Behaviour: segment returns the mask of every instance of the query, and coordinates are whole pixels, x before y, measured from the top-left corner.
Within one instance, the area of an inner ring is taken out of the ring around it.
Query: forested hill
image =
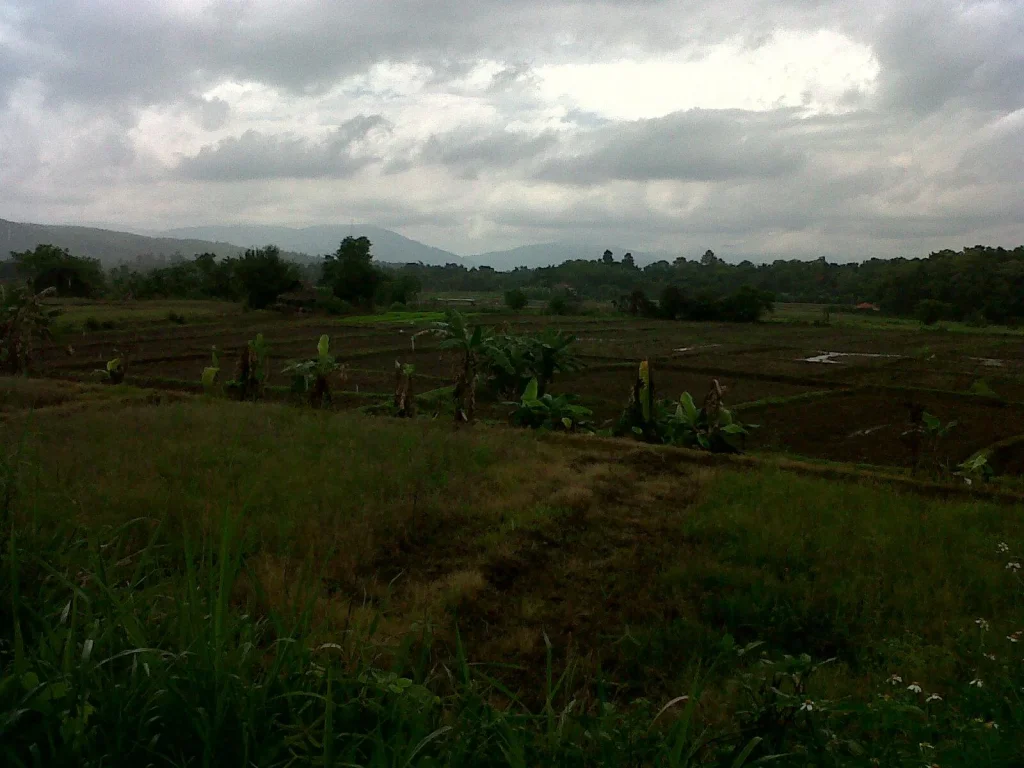
[[[189,258],[198,253],[214,253],[220,257],[237,256],[244,252],[244,248],[224,242],[213,242],[204,240],[157,237],[150,237],[129,233],[89,227],[22,223],[0,219],[0,261],[9,258],[10,252],[31,250],[40,244],[49,244],[68,249],[73,255],[97,259],[106,267],[135,262],[138,257],[170,257],[176,254]]]

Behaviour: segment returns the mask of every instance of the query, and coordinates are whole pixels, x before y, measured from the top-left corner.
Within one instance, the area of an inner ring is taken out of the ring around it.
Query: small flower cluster
[[[906,690],[914,694],[920,694],[924,693],[922,686],[917,681],[913,681],[906,686]],[[897,674],[893,674],[885,681],[892,686],[903,685],[903,678]],[[926,696],[925,702],[930,703],[944,700],[938,693],[933,693]],[[888,694],[882,696],[889,701],[890,698]]]
[[[989,630],[990,626],[989,622],[983,618],[979,618],[975,620],[975,624],[984,632]]]

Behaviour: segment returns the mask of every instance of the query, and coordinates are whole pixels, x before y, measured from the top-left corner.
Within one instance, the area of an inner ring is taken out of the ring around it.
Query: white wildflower
[[[1022,635],[1022,631],[1017,631],[1006,637],[1012,643],[1018,643],[1020,640]]]
[[[1015,573],[1021,570],[1021,562],[1011,561],[1006,564],[1005,568]]]
[[[889,684],[894,686],[902,683],[903,681],[901,677],[896,674],[892,674],[888,680]]]
[[[976,678],[971,680],[968,684],[970,686],[979,688],[979,689],[983,687],[983,682],[980,678]]]
[[[907,685],[907,690],[918,694],[922,692],[921,686],[917,682],[912,682],[908,687]]]
[[[988,659],[992,661],[996,661],[996,655],[992,653],[985,653],[984,656]]]
[[[919,748],[923,750],[933,750],[934,746],[927,742],[919,742]]]
[[[1009,546],[1004,542],[999,542],[997,549],[999,553],[1005,553],[1009,551]]]
[[[800,707],[800,711],[805,711],[809,712],[814,710],[814,705],[812,701],[808,699],[803,702]]]
[[[975,620],[975,624],[980,627],[982,631],[987,631],[989,628],[989,622],[983,618],[979,618]]]
[[[942,697],[940,695],[933,693],[926,698],[926,703],[930,703],[934,701],[942,701]]]

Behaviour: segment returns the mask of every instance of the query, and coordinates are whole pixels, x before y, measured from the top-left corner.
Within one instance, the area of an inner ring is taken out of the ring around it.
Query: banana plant
[[[204,369],[202,375],[202,384],[205,393],[209,395],[215,394],[217,381],[220,371],[218,355],[216,346],[213,346],[211,354],[211,365]]]
[[[330,353],[329,336],[325,334],[320,337],[317,347],[317,357],[309,360],[292,362],[283,369],[283,373],[293,376],[293,391],[307,394],[311,406],[318,408],[331,401],[331,391],[330,376],[343,368]]]
[[[445,320],[435,324],[427,331],[441,338],[440,349],[456,351],[460,359],[454,387],[454,418],[457,423],[472,423],[475,414],[476,392],[479,365],[482,356],[486,355],[506,368],[511,367],[502,351],[494,342],[494,334],[491,329],[480,326],[471,327],[462,314],[450,309],[446,314]]]
[[[105,368],[97,370],[97,374],[99,374],[109,382],[116,385],[123,382],[125,375],[125,364],[123,359],[120,355],[107,362]]]
[[[0,373],[17,374],[27,374],[30,370],[37,342],[51,339],[50,323],[60,310],[46,308],[42,300],[55,293],[56,289],[51,287],[34,294],[27,289],[0,285]]]
[[[262,397],[269,375],[269,348],[265,341],[262,332],[252,340],[248,341],[241,351],[234,381],[229,384],[230,388],[243,400],[257,400]]]
[[[575,341],[575,335],[549,330],[537,336],[504,334],[494,336],[482,350],[482,372],[495,392],[506,398],[517,397],[531,378],[537,378],[540,395],[544,394],[557,373],[578,370],[581,366],[579,360],[570,348]]]
[[[592,415],[592,411],[582,406],[575,404],[573,396],[564,394],[556,396],[549,394],[539,394],[539,384],[537,379],[533,377],[526,387],[519,403],[507,403],[516,407],[509,417],[511,423],[516,426],[574,432],[582,430],[591,431],[592,427],[586,419]]]
[[[651,367],[648,360],[642,360],[639,365],[636,378],[630,393],[628,402],[613,433],[620,436],[630,434],[649,442],[660,442],[658,431],[656,403],[654,397],[655,392]]]
[[[530,349],[536,373],[540,394],[544,395],[548,386],[554,379],[557,372],[569,372],[580,369],[581,365],[575,354],[570,351],[570,347],[576,340],[576,335],[549,329],[531,340]]]
[[[670,410],[661,422],[661,433],[665,443],[717,452],[739,452],[739,447],[736,443],[737,437],[748,434],[753,425],[745,425],[737,421],[729,410],[721,406],[720,401],[716,399],[717,407],[713,408],[705,407],[698,410],[691,395],[687,392],[683,392],[674,410]]]
[[[397,416],[402,417],[411,417],[415,415],[415,402],[412,395],[412,376],[414,372],[414,366],[410,364],[403,364],[396,359],[395,363],[396,379],[396,385],[394,399],[394,409]]]

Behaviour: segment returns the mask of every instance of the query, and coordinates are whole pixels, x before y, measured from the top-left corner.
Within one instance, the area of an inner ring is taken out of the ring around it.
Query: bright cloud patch
[[[765,44],[753,49],[743,47],[735,40],[710,47],[705,55],[695,59],[683,53],[672,56],[541,67],[536,70],[544,97],[613,119],[634,119],[660,117],[676,111],[690,108],[764,110],[782,107],[803,107],[812,112],[838,113],[848,110],[852,99],[871,92],[880,69],[870,48],[830,31],[811,33],[776,32]]]

